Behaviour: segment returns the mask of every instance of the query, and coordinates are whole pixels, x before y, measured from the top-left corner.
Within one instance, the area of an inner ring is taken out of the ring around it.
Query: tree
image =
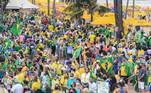
[[[109,8],[109,5],[108,0],[106,0],[106,7]]]
[[[53,0],[53,8],[52,13],[52,17],[55,18],[56,14],[56,0]]]
[[[67,5],[68,6],[64,9],[64,13],[70,16],[72,20],[73,19],[76,19],[78,22],[80,18],[81,15],[82,17],[83,11],[82,7],[83,7],[81,3],[82,0],[76,1],[78,0],[65,0],[65,2]]]
[[[123,17],[122,13],[123,15],[122,8],[122,0],[114,0],[114,9],[115,17],[116,25],[118,28],[118,30],[121,36],[122,36],[123,31],[124,33],[123,22]]]
[[[50,15],[50,0],[48,0],[48,15]]]
[[[127,17],[128,8],[129,4],[129,0],[127,0],[126,9],[125,16],[125,20]]]
[[[93,15],[97,8],[98,7],[96,3],[97,3],[97,0],[86,0],[85,3],[86,5],[87,3],[87,8],[91,16],[91,23],[93,20]]]
[[[134,18],[135,6],[135,0],[133,0],[133,6],[132,17]]]
[[[84,10],[87,10],[91,16],[91,21],[93,21],[93,16],[94,12],[98,11],[99,13],[102,12],[104,13],[109,11],[111,10],[107,8],[102,6],[98,6],[97,4],[97,0],[77,0],[79,1],[75,0],[67,0],[65,1],[68,5],[65,10],[66,11],[70,12],[73,17],[77,17],[80,18],[80,17],[83,13]]]

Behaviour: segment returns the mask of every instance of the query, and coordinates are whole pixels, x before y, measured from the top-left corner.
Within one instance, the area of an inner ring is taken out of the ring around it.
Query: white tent
[[[9,0],[8,5],[7,3],[6,9],[19,9],[20,8],[20,4],[18,0]]]
[[[20,0],[20,3],[19,1],[21,8],[26,9],[31,9],[32,8],[33,9],[37,9],[39,7],[31,3],[27,0]]]
[[[27,0],[9,0],[9,2],[6,7],[6,9],[21,9],[19,8],[28,9],[37,9],[39,7],[35,5],[34,5]]]

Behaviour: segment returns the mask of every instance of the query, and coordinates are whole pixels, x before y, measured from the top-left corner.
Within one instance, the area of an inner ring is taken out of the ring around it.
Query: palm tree
[[[83,11],[81,3],[82,0],[79,0],[78,2],[75,0],[65,0],[65,2],[67,5],[68,6],[64,9],[64,13],[68,15],[70,15],[71,19],[76,19],[78,21],[80,18],[81,15],[82,17]]]
[[[121,37],[124,30],[123,27],[123,19],[122,21],[123,17],[122,13],[123,15],[122,8],[122,0],[114,0],[114,7],[115,17],[116,25],[118,28],[118,32],[119,30]]]
[[[88,10],[91,16],[91,23],[93,20],[93,15],[97,7],[98,7],[96,3],[98,1],[96,0],[87,0],[87,2],[86,2],[88,5]]]
[[[102,12],[104,13],[109,11],[109,9],[105,7],[101,6],[98,6],[97,4],[97,0],[77,0],[79,1],[75,0],[67,0],[65,1],[68,5],[65,10],[65,12],[68,12],[66,11],[71,12],[71,16],[73,17],[77,17],[80,18],[80,17],[83,13],[84,10],[86,10],[90,13],[91,17],[91,21],[93,21],[93,15],[95,11],[99,11],[99,13]]]
[[[125,16],[125,20],[127,17],[128,8],[129,4],[129,0],[127,0],[126,9]]]
[[[135,0],[133,0],[133,5],[132,16],[134,18],[135,6]]]

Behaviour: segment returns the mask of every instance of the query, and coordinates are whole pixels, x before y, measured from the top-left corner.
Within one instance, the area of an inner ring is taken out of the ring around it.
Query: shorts
[[[142,90],[144,90],[144,82],[140,82],[139,80],[138,84],[138,88]]]

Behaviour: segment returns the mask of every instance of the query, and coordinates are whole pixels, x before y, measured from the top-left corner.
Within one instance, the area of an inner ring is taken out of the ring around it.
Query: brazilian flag
[[[18,17],[17,15],[16,22],[17,23],[13,24],[13,25],[11,29],[10,28],[11,33],[15,36],[17,36],[21,33],[20,22]]]
[[[100,59],[100,64],[101,66],[106,72],[107,73],[111,75],[112,74],[112,70],[113,64],[112,65],[113,59],[112,57],[106,57],[108,58]]]
[[[123,71],[122,68],[123,70],[124,68],[124,72],[121,72],[122,74],[125,73],[127,75],[125,76],[130,76],[131,72],[130,71],[130,66],[131,66],[130,62],[124,62],[126,63],[121,63],[120,68],[122,71]]]
[[[81,45],[80,47],[79,47],[73,52],[73,56],[74,58],[78,58],[80,56],[82,49]]]
[[[9,48],[11,45],[11,40],[10,39],[6,39],[5,44],[5,49]]]

